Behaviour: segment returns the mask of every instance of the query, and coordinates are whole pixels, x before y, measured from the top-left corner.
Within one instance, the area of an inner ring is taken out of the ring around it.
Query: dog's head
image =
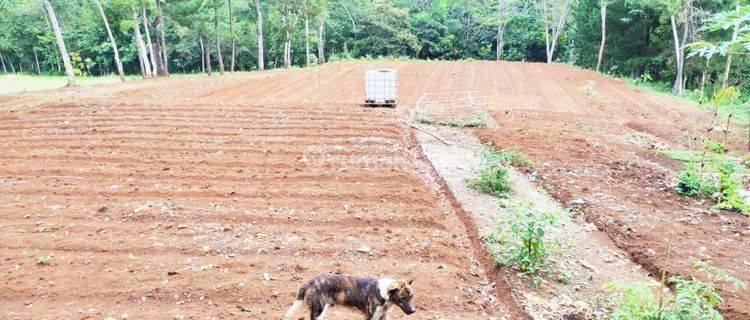
[[[406,281],[402,280],[393,280],[388,287],[388,300],[393,303],[399,306],[403,312],[408,315],[414,313],[416,310],[413,300],[413,291],[411,287],[413,280]]]

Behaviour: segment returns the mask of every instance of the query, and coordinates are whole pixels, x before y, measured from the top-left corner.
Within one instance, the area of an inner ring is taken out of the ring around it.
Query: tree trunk
[[[9,54],[8,57],[7,56],[9,63],[9,64],[11,68],[11,72],[15,74],[16,72],[16,71],[11,58]]]
[[[324,26],[325,26],[324,22],[325,22],[323,17],[322,16],[319,18],[318,35],[318,63],[319,65],[325,63],[324,42],[324,30],[325,32]]]
[[[114,38],[109,24],[102,6],[99,0],[94,0],[95,3],[103,20],[105,27],[109,37],[114,54],[114,58],[120,79],[123,83],[125,81],[125,77],[123,69],[121,59],[120,61],[119,51],[116,42]]]
[[[726,64],[722,82],[722,89],[728,87],[728,81],[733,58],[733,54],[731,52],[727,54]],[[732,42],[736,42],[739,32],[739,23],[734,25],[732,37]],[[736,10],[740,12],[740,6],[738,1],[736,6]]]
[[[606,20],[607,0],[600,0],[601,2],[600,6],[601,18],[601,39],[598,57],[596,67],[596,71],[598,72],[600,71],[604,56],[606,39]]]
[[[683,66],[682,51],[678,34],[676,19],[674,15],[670,15],[670,20],[674,39],[675,53],[677,73],[673,87],[673,93],[682,95],[683,91]]]
[[[264,52],[263,29],[263,16],[261,7],[260,0],[255,0],[257,16],[258,36],[258,66],[259,70],[264,70]]]
[[[203,42],[203,38],[201,37],[199,42],[201,51],[201,72],[205,72],[205,51]]]
[[[35,61],[35,65],[36,71],[38,75],[41,75],[40,67],[38,57],[36,51],[37,50],[33,50]]]
[[[2,64],[3,72],[7,74],[7,70],[2,53],[0,51],[0,64]]]
[[[57,18],[53,8],[49,1],[50,0],[43,0],[45,6],[52,24],[53,29],[60,53],[64,62],[66,72],[68,79],[68,86],[76,86],[76,80],[74,71],[62,36]]]
[[[149,21],[146,9],[144,4],[142,7],[142,11],[144,30],[146,37],[147,48],[148,50],[151,66],[151,76],[156,76],[157,68],[157,64],[155,55],[154,50],[154,44],[151,39],[149,27]]]
[[[546,0],[542,0],[542,9],[541,7],[542,18],[544,22],[545,34],[545,46],[546,53],[547,63],[551,63],[550,42],[550,38],[548,13],[547,2]]]
[[[221,49],[221,38],[219,29],[218,16],[218,8],[217,3],[215,3],[214,10],[215,16],[214,14],[215,30],[216,34],[217,58],[218,59],[220,75],[223,75],[225,70],[224,65]]]
[[[211,60],[210,53],[211,52],[210,45],[210,41],[207,39],[205,39],[205,49],[206,57],[205,55],[206,67],[206,71],[208,76],[211,76],[212,74]]]
[[[310,67],[310,54],[309,35],[309,21],[306,17],[305,20],[305,39],[306,59],[306,67]]]
[[[700,91],[702,97],[703,95],[707,76],[710,62],[710,58],[706,58],[706,63],[702,73],[700,84]]]
[[[228,7],[229,21],[229,27],[231,42],[231,58],[230,71],[232,74],[235,70],[236,52],[236,44],[234,31],[233,26],[233,16],[231,0],[227,0]]]
[[[147,53],[147,50],[142,37],[140,30],[140,20],[137,13],[133,7],[133,13],[134,29],[135,39],[138,50],[139,56],[143,64],[144,69],[142,74],[144,78],[152,76],[153,74]]]
[[[157,18],[157,28],[160,34],[161,46],[162,50],[161,51],[164,72],[164,76],[169,76],[169,58],[166,47],[165,30],[163,19],[163,7],[162,0],[157,0],[156,3],[158,17]]]
[[[162,77],[166,77],[166,63],[163,58],[163,55],[159,54],[162,52],[162,42],[160,37],[155,37],[153,45],[154,49],[155,55],[153,56],[155,61],[155,72],[157,76]]]
[[[499,15],[497,32],[496,41],[496,60],[501,61],[504,54],[504,34],[506,22],[503,17],[503,13],[502,11],[505,7],[505,0],[498,0],[498,7]]]

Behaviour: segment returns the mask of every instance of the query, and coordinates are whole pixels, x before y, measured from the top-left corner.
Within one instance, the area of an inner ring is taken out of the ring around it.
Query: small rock
[[[367,245],[364,245],[357,249],[358,252],[366,253],[370,253],[372,251],[371,247]]]

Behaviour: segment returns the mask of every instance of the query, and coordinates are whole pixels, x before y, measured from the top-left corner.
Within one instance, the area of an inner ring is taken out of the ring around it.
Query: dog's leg
[[[284,317],[284,320],[288,320],[293,318],[292,317],[294,314],[299,308],[303,303],[303,300],[295,300],[291,307],[289,308]]]
[[[324,320],[326,315],[327,309],[328,309],[330,305],[329,304],[325,304],[320,312],[320,314],[314,319],[317,320]]]

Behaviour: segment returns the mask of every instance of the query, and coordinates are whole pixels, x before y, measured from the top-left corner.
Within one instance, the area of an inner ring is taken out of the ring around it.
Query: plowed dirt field
[[[672,273],[693,274],[689,266],[696,258],[726,269],[742,280],[750,281],[748,218],[725,213],[709,214],[704,207],[676,197],[667,185],[681,166],[649,149],[641,136],[677,147],[682,146],[682,132],[707,119],[702,113],[673,99],[637,91],[617,81],[566,66],[522,63],[397,61],[393,62],[337,62],[315,69],[239,74],[220,77],[182,77],[0,97],[0,289],[0,318],[123,318],[227,318],[280,319],[302,281],[319,272],[416,278],[418,312],[409,319],[481,319],[521,316],[486,266],[472,227],[446,204],[430,177],[431,172],[403,119],[411,119],[409,112],[425,92],[480,90],[500,128],[482,130],[479,135],[504,147],[518,147],[539,165],[538,172],[559,200],[583,199],[582,211],[635,259],[655,273],[666,265]],[[364,69],[378,67],[398,68],[400,104],[395,110],[362,108]],[[747,319],[749,294],[731,295],[725,313],[734,319]],[[678,236],[669,263],[663,261],[672,214],[678,214],[675,232]],[[335,307],[331,319],[351,319],[353,314]]]

